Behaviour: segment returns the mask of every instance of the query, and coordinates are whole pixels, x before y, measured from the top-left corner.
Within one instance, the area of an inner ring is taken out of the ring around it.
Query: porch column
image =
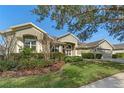
[[[59,47],[59,52],[63,53],[63,48],[61,44]]]

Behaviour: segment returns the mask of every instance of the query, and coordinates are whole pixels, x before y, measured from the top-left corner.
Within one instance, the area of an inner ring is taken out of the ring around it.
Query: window
[[[55,45],[51,47],[51,52],[59,52],[59,46],[57,45]]]
[[[66,47],[66,49],[70,49],[68,50],[72,49],[72,45],[68,44]]]
[[[24,47],[28,48],[32,48],[33,51],[36,51],[36,40],[37,40],[35,36],[24,36]]]
[[[72,45],[68,44],[66,47],[66,53],[65,51],[66,55],[71,56],[72,54]]]

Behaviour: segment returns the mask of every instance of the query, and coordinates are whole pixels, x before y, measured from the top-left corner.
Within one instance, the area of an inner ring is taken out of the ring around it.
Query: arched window
[[[37,38],[34,36],[30,35],[26,35],[24,36],[23,37],[24,43],[24,47],[28,48],[32,48],[33,51],[37,50],[36,49],[36,44]]]
[[[72,49],[72,45],[68,44],[66,47],[66,49],[70,49],[68,50]]]
[[[67,45],[66,46],[66,50],[65,54],[69,56],[73,55],[72,54],[72,46],[73,45],[69,44]]]

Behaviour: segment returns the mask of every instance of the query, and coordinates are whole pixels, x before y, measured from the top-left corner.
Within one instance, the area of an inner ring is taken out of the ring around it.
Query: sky
[[[40,23],[35,20],[37,20],[37,16],[33,14],[32,14],[31,10],[35,8],[37,6],[32,6],[34,5],[30,6],[29,5],[27,6],[22,5],[20,6],[2,6],[1,4],[0,9],[0,31],[3,31],[11,26],[12,26],[25,23],[30,22],[34,23],[36,25],[45,31],[50,35],[55,36],[59,36],[64,34],[67,33],[67,29],[65,28],[61,30],[57,30],[54,28],[55,22],[54,22],[47,18],[48,19],[44,20]],[[101,39],[105,39],[114,44],[120,43],[124,43],[124,42],[120,42],[114,38],[110,36],[109,35],[106,30],[105,32],[103,29],[99,29],[99,32],[95,33],[92,38],[89,39],[84,42],[91,42],[96,41]]]

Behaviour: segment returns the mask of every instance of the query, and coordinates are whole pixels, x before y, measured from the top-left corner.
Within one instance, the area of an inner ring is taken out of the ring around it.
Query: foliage
[[[56,61],[60,61],[64,60],[64,56],[66,56],[62,53],[58,52],[51,52],[50,55],[50,59],[54,59]]]
[[[25,59],[21,60],[20,62],[16,62],[12,61],[13,62],[9,61],[0,61],[0,70],[1,72],[5,71],[9,71],[13,70],[11,71],[16,70],[22,70],[27,69],[25,70],[32,69],[41,69],[41,68],[50,66],[53,62],[50,61],[38,60],[39,59],[35,60],[29,61]]]
[[[0,51],[3,56],[4,56],[4,60],[8,61],[11,53],[13,53],[16,46],[15,47],[16,44],[15,33],[7,34],[9,33],[4,32],[2,33],[0,33],[0,38],[1,38],[0,42],[1,50]]]
[[[82,57],[78,56],[66,56],[64,59],[65,62],[74,62],[83,61]]]
[[[23,48],[20,54],[21,54],[21,58],[24,59],[30,60],[32,52],[33,52],[31,48]]]
[[[31,56],[36,59],[44,59],[44,54],[42,53],[32,53]]]
[[[98,32],[98,27],[106,29],[107,32],[108,30],[109,35],[113,36],[119,40],[122,41],[124,40],[123,31],[124,21],[124,11],[123,13],[124,7],[120,5],[114,6],[116,5],[107,5],[109,6],[103,5],[93,5],[95,6],[87,5],[89,6],[82,5],[78,6],[74,5],[57,5],[43,6],[39,5],[34,9],[32,10],[33,14],[36,14],[37,16],[37,20],[40,22],[46,18],[50,18],[52,20],[56,22],[56,24],[55,28],[58,29],[63,29],[65,25],[66,26],[68,27],[68,31],[72,33],[76,33],[77,36],[83,41],[91,37],[94,33]]]
[[[47,67],[47,66],[51,65],[52,62],[48,61],[40,60],[30,61],[24,60],[20,62],[19,61],[17,68],[20,69],[39,69],[43,67]]]
[[[96,54],[96,59],[101,59],[102,58],[102,54]]]
[[[87,59],[94,59],[94,54],[92,53],[82,53],[82,58]]]
[[[11,70],[15,70],[16,66],[17,66],[17,62],[5,61],[0,61],[0,71],[3,71],[1,72]]]
[[[115,54],[114,55],[113,53],[112,58],[124,58],[124,53],[117,53]]]
[[[4,87],[12,88],[13,86],[13,88],[17,87],[22,88],[22,87],[29,88],[54,88],[54,87],[58,88],[62,87],[63,88],[71,88],[83,86],[98,80],[112,75],[121,71],[124,71],[124,64],[112,62],[101,62],[97,63],[89,62],[80,62],[80,64],[76,64],[75,62],[75,65],[71,64],[68,63],[64,65],[63,69],[57,72],[53,72],[43,75],[37,75],[29,76],[14,78],[9,78],[3,77],[5,78],[0,78],[0,87],[6,88]]]

